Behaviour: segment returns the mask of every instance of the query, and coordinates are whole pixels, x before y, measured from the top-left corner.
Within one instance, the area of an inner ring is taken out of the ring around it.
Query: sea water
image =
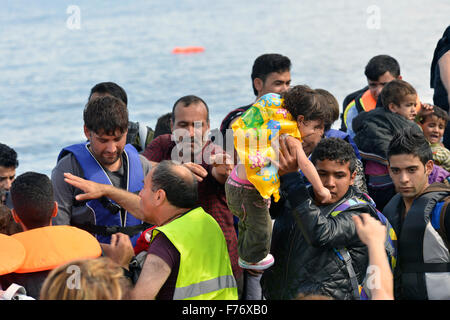
[[[183,95],[194,94],[203,98],[210,107],[211,129],[217,128],[225,115],[234,108],[254,102],[250,76],[254,58],[264,53],[282,53],[292,60],[292,85],[303,84],[331,91],[341,104],[347,94],[366,85],[364,68],[370,58],[379,54],[388,54],[400,61],[402,77],[416,88],[423,102],[432,102],[432,91],[429,87],[429,70],[436,43],[450,22],[450,2],[446,0],[425,1],[419,0],[406,1],[272,0],[225,0],[212,1],[200,0],[70,1],[1,1],[0,23],[0,140],[18,151],[20,165],[16,172],[36,171],[50,175],[59,152],[64,146],[84,141],[82,113],[91,88],[98,82],[113,81],[122,86],[128,94],[129,119],[154,128],[158,116],[171,111],[174,102]],[[170,52],[176,46],[202,46],[206,50],[202,53],[176,56]],[[339,128],[339,121],[332,127]]]

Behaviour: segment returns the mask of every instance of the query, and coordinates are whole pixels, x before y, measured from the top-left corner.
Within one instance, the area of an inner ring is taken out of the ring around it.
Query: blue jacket
[[[95,226],[99,226],[110,227],[110,234],[117,232],[122,232],[121,230],[113,227],[129,227],[141,225],[143,222],[127,212],[126,211],[123,220],[118,206],[110,199],[103,198],[91,200],[86,203],[86,206],[91,209],[94,216]],[[88,142],[69,146],[63,149],[58,156],[58,161],[68,153],[72,153],[80,165],[84,173],[84,178],[88,180],[104,184],[112,184],[108,176],[104,170],[87,148]],[[144,176],[139,155],[135,148],[128,143],[123,150],[128,160],[127,183],[127,190],[134,193],[138,192],[142,189],[143,185]],[[96,236],[99,242],[106,243],[110,243],[110,235],[105,235],[97,234]],[[134,246],[140,234],[138,229],[135,235],[129,236]],[[89,229],[90,226],[84,226],[89,232],[97,233]]]

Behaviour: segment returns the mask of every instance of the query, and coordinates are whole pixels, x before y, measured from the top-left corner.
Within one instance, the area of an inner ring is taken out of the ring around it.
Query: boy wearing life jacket
[[[34,172],[27,172],[17,177],[11,186],[11,196],[14,208],[12,210],[13,217],[21,226],[24,231],[11,236],[22,244],[25,250],[25,258],[22,264],[11,273],[4,275],[0,278],[0,287],[7,288],[13,283],[23,286],[29,296],[38,299],[41,287],[49,272],[53,269],[72,260],[79,259],[98,258],[101,254],[101,248],[99,242],[91,235],[85,231],[71,226],[52,226],[51,219],[57,215],[58,211],[57,203],[53,199],[53,188],[50,180],[46,175]]]
[[[399,268],[395,268],[394,279],[395,299],[422,300],[446,300],[450,299],[450,256],[448,248],[449,240],[447,232],[450,227],[449,201],[450,187],[442,183],[429,184],[428,178],[434,167],[432,152],[428,142],[422,134],[408,128],[401,131],[394,136],[388,147],[387,155],[389,163],[389,172],[397,193],[384,208],[383,213],[390,221],[398,237],[398,256]]]

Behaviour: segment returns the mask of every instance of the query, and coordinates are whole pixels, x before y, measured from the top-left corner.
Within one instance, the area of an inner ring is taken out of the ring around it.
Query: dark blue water
[[[222,119],[232,108],[252,102],[254,98],[249,77],[254,59],[262,53],[277,52],[289,56],[293,63],[292,76],[293,84],[306,84],[327,89],[341,102],[346,94],[366,85],[363,70],[368,60],[376,54],[390,54],[400,62],[403,77],[416,87],[423,101],[431,102],[432,92],[429,86],[429,67],[436,42],[450,21],[450,4],[449,0],[433,1],[334,1],[330,0],[312,1],[289,0],[227,1],[184,0],[180,1],[23,1],[2,1],[0,16],[0,142],[8,144],[18,152],[20,163],[17,174],[31,170],[50,174],[61,147],[84,140],[82,114],[90,88],[98,82],[113,81],[124,87],[128,94],[130,119],[154,127],[157,116],[170,111],[176,98],[188,94],[196,94],[205,99],[211,110],[211,128],[218,127]],[[205,52],[192,55],[172,55],[171,50],[177,46],[204,46]],[[66,13],[71,4],[79,8],[79,29],[68,27],[67,22],[73,21],[73,12]]]

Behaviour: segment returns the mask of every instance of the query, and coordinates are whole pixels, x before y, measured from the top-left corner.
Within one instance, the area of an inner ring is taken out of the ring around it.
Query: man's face
[[[172,131],[176,144],[178,150],[188,151],[192,157],[202,151],[202,149],[207,140],[209,129],[209,124],[206,106],[201,102],[191,103],[191,104],[185,108],[184,103],[180,103],[175,107],[174,114],[175,119],[173,123],[171,123]]]
[[[406,95],[402,102],[398,105],[391,103],[389,108],[393,113],[397,113],[398,114],[409,120],[414,120],[417,114],[416,109],[417,95],[413,94],[408,94],[410,95]]]
[[[117,163],[121,156],[123,152],[126,142],[127,131],[122,134],[118,128],[113,135],[109,135],[102,132],[99,134],[89,130],[85,126],[85,134],[87,138],[90,142],[90,149],[96,160],[100,162],[103,166],[108,167]]]
[[[440,143],[444,133],[446,125],[445,120],[434,115],[430,115],[432,116],[428,116],[423,124],[421,124],[425,138],[432,144],[435,144]]]
[[[375,100],[377,100],[382,89],[383,89],[384,85],[396,79],[400,79],[401,77],[396,78],[388,71],[382,75],[375,81],[368,79],[367,79],[370,92],[372,96]]]
[[[4,190],[9,191],[14,180],[15,179],[16,169],[15,167],[6,167],[0,166],[0,190]]]
[[[356,174],[355,170],[352,174],[349,167],[350,163],[349,162],[341,163],[335,160],[329,160],[327,159],[322,161],[318,159],[315,164],[315,167],[324,186],[326,188],[330,191],[331,195],[331,200],[326,203],[321,204],[329,204],[334,203],[342,199],[347,192],[350,186],[353,185]]]
[[[396,191],[401,194],[403,198],[413,199],[423,191],[428,185],[428,177],[433,168],[433,161],[429,160],[424,166],[419,157],[409,154],[402,154],[398,155],[392,155],[389,159],[389,173],[393,181]]]
[[[269,73],[264,82],[262,79],[256,78],[254,82],[256,90],[258,91],[258,98],[268,93],[281,93],[286,91],[290,88],[291,78],[290,71],[285,71],[283,72],[275,72]]]

